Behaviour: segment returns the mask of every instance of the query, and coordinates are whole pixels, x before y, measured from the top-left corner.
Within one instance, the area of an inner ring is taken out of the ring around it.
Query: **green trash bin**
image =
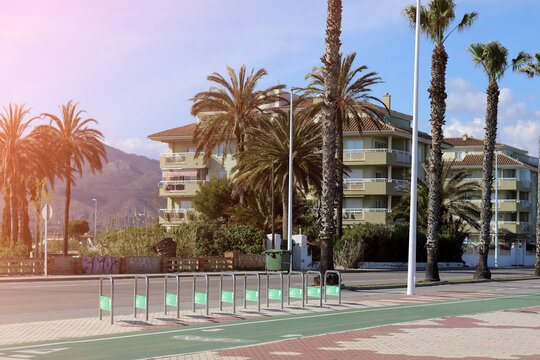
[[[288,271],[290,267],[291,251],[289,250],[270,249],[263,252],[266,256],[265,267],[267,271]]]

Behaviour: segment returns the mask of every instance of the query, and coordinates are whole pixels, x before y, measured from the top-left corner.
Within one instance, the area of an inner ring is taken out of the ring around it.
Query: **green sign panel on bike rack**
[[[302,299],[303,297],[303,289],[301,288],[291,288],[293,287],[289,288],[289,297],[292,298],[297,298]]]
[[[338,286],[326,286],[326,295],[335,296],[339,296],[339,292],[340,290]]]
[[[321,296],[321,291],[320,287],[314,287],[308,286],[307,291],[307,295],[310,297],[316,297],[320,298]]]
[[[234,294],[232,291],[228,291],[222,290],[221,299],[222,302],[233,303]]]
[[[177,306],[177,294],[173,294],[167,293],[166,296],[166,305],[172,306],[175,307]]]
[[[100,309],[108,311],[111,311],[111,298],[109,297],[104,296],[100,296]]]
[[[136,299],[135,303],[136,307],[142,309],[146,309],[146,296],[138,295],[136,295]]]
[[[258,295],[259,297],[258,291],[254,290],[246,290],[246,300],[251,301],[258,301]]]
[[[279,289],[269,289],[268,296],[269,294],[269,299],[276,300],[281,300],[282,296],[282,291]]]
[[[198,304],[202,305],[206,305],[207,300],[206,293],[199,292],[195,292],[195,303]]]

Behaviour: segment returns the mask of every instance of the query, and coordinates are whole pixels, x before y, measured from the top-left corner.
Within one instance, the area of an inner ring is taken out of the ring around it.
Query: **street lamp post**
[[[293,270],[292,235],[292,205],[293,193],[292,195],[293,187],[293,93],[295,90],[299,90],[299,88],[291,87],[290,96],[290,114],[289,153],[289,175],[288,198],[288,230],[287,234],[288,238],[288,250],[291,251],[291,259],[290,263],[289,272]]]
[[[98,199],[94,198],[91,200],[93,201],[95,206],[94,207],[94,242],[96,242],[97,238],[97,200]]]

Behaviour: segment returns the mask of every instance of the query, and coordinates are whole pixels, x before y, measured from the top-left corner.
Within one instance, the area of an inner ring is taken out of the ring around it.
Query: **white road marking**
[[[218,328],[216,329],[204,329],[201,331],[206,332],[216,332],[224,330],[222,328]]]
[[[287,334],[285,335],[280,336],[283,338],[300,337],[303,336],[301,335],[303,334]]]
[[[177,335],[172,337],[173,339],[178,340],[192,341],[205,342],[209,342],[232,343],[252,343],[256,341],[254,340],[249,340],[230,338],[217,338],[205,337],[189,335]]]

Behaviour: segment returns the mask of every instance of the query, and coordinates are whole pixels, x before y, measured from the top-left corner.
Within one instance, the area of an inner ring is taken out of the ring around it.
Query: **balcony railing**
[[[395,149],[379,148],[373,149],[348,149],[344,150],[343,154],[344,158],[344,161],[365,161],[366,157],[366,153],[395,153],[397,158],[397,162],[410,163],[410,152]]]
[[[343,219],[346,220],[364,220],[365,218],[365,214],[368,213],[373,212],[380,213],[384,213],[388,212],[388,209],[384,208],[344,208],[343,211]]]
[[[344,190],[353,190],[360,191],[365,190],[366,183],[388,183],[388,182],[396,184],[395,186],[395,190],[400,191],[405,191],[409,184],[407,180],[398,179],[378,178],[349,178],[344,180]]]
[[[166,165],[178,165],[185,164],[187,158],[194,157],[195,153],[196,152],[183,152],[179,153],[165,153],[161,154],[162,159],[163,158]],[[204,155],[204,153],[200,153],[200,155]]]
[[[170,192],[176,192],[185,191],[185,185],[190,184],[197,184],[204,181],[205,180],[179,180],[177,181],[160,181],[159,186],[159,187],[165,191]]]
[[[181,221],[186,220],[187,216],[187,213],[192,212],[195,210],[191,208],[187,208],[185,209],[160,209],[159,212],[159,216],[169,222],[174,221]]]

